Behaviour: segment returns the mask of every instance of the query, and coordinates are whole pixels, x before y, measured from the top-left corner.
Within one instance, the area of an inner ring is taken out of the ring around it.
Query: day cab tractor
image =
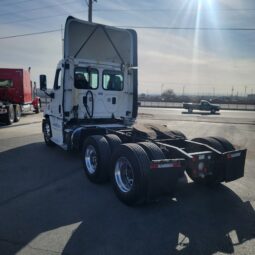
[[[57,66],[54,85],[52,93],[47,93],[46,75],[40,75],[40,88],[51,98],[51,102],[45,108],[42,128],[46,145],[51,146],[57,145],[68,151],[75,150],[81,152],[84,171],[91,182],[96,183],[112,182],[114,191],[118,198],[127,205],[134,205],[152,200],[162,195],[171,193],[180,179],[184,176],[185,171],[194,182],[210,185],[236,180],[244,175],[244,168],[246,153],[246,149],[236,150],[232,144],[224,138],[218,137],[197,138],[190,140],[182,133],[176,130],[170,130],[165,126],[136,123],[138,105],[137,96],[138,90],[137,35],[134,30],[124,29],[83,21],[72,17],[68,17],[65,25],[64,46],[64,57]]]
[[[36,113],[40,113],[41,101],[39,97],[34,96],[32,85],[32,81],[30,79],[30,72],[26,70],[20,69],[0,68],[0,122],[2,122],[9,125],[20,120],[22,113],[32,111]]]

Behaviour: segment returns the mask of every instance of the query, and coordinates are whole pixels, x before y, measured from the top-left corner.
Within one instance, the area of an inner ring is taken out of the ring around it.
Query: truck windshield
[[[0,88],[6,88],[13,87],[13,81],[12,80],[4,79],[0,79]]]

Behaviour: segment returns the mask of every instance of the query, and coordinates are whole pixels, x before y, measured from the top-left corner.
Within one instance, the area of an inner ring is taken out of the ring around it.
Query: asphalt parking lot
[[[169,255],[174,254],[201,255],[222,254],[255,255],[255,249],[255,144],[255,112],[222,111],[220,115],[206,115],[196,114],[188,115],[177,109],[162,109],[140,108],[139,122],[155,122],[165,124],[172,129],[177,129],[183,132],[190,138],[215,135],[222,136],[228,139],[237,147],[248,148],[245,170],[245,177],[232,183],[224,184],[214,189],[198,186],[191,182],[185,183],[180,183],[173,197],[164,198],[145,205],[132,208],[124,205],[115,197],[110,184],[102,185],[96,185],[89,182],[83,173],[80,156],[74,153],[68,153],[59,148],[49,148],[45,146],[41,132],[41,121],[42,115],[29,114],[24,116],[19,123],[9,126],[0,126],[0,254],[6,255],[13,254],[34,254],[38,255],[53,254],[64,254],[71,255],[84,254],[88,255],[93,254],[152,254]]]

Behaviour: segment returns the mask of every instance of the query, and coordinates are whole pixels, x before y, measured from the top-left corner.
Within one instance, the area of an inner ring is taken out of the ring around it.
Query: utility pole
[[[88,7],[88,21],[91,22],[92,22],[92,12],[93,2],[96,2],[98,0],[89,0],[87,1]]]
[[[163,82],[161,85],[161,95],[162,97],[163,89],[165,84]]]

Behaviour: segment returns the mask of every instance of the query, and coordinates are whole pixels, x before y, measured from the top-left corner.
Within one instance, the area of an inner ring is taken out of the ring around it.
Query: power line
[[[202,27],[198,28],[190,27],[155,27],[137,26],[119,26],[117,27],[124,28],[143,29],[148,29],[167,30],[189,30],[193,31],[198,30],[211,31],[215,31],[219,30],[224,31],[255,31],[255,28],[210,28]],[[44,34],[61,31],[61,29],[57,29],[53,30],[44,31],[36,32],[23,34],[13,35],[8,36],[0,37],[0,40],[12,38],[22,37],[36,35],[40,34]]]
[[[187,12],[185,11],[193,12],[197,12],[197,9],[190,10],[186,9],[95,9],[92,11],[97,12],[142,12],[175,12],[180,11]],[[255,12],[255,8],[253,9],[215,9],[214,11],[233,12]],[[52,7],[57,6],[59,6],[59,4],[54,4],[56,5],[49,5],[47,6],[34,8],[30,9],[26,9],[25,11],[34,11]],[[11,14],[16,14],[20,12],[9,12],[7,13],[2,13],[0,14],[1,16],[5,16]],[[78,3],[75,1],[70,1],[72,2],[67,1],[60,4],[70,4],[75,2]],[[207,9],[203,9],[199,12],[206,12],[210,11],[210,12],[212,11]],[[27,0],[23,2],[31,1],[32,0]]]
[[[41,34],[45,34],[49,33],[58,32],[62,30],[60,29],[54,29],[56,30],[51,30],[36,32],[23,34],[15,35],[8,36],[2,37],[0,37],[0,40],[12,38],[22,37],[29,36],[37,35]]]
[[[23,22],[35,20],[39,20],[44,19],[53,18],[63,16],[72,15],[70,14],[58,14],[54,15],[50,15],[41,17],[31,18],[21,19],[13,21],[1,23],[0,26],[2,25],[13,24]],[[75,12],[76,14],[81,13],[85,14],[84,13],[84,11],[78,11],[80,12]]]
[[[18,1],[14,2],[9,3],[11,2],[5,3],[1,3],[4,4],[3,7],[6,7],[18,4],[26,2],[34,1],[32,0],[24,0],[17,2]]]
[[[99,9],[95,9],[92,11],[101,12],[101,11],[103,12],[107,11],[112,12],[142,12],[140,11],[147,12],[165,12],[174,11],[172,12],[180,11],[187,12],[185,11],[192,12],[197,12],[197,9],[191,9],[193,10],[187,9],[180,9],[176,8],[166,9],[102,9],[97,8]],[[213,9],[214,12],[215,11],[220,11],[233,12],[238,11],[236,12],[252,11],[250,12],[255,11],[255,8],[235,8],[231,9]],[[202,12],[211,12],[212,10],[207,8],[208,9],[203,9],[203,8],[199,11]]]
[[[31,12],[43,9],[45,9],[53,7],[59,6],[59,4],[53,4],[55,5],[51,5],[40,7],[38,7],[30,9],[25,9],[26,13],[27,11]],[[25,10],[20,10],[22,11],[14,12],[0,13],[1,17],[4,16],[12,14],[17,14]],[[78,1],[69,1],[71,0],[60,3],[62,4],[70,4]]]
[[[63,14],[51,15],[40,17],[32,18],[20,19],[13,21],[6,22],[0,23],[0,25],[15,24],[15,23],[24,22],[28,21],[45,19],[49,18],[58,17],[62,16],[71,15],[74,13],[84,13],[84,11],[77,11],[70,14]],[[116,11],[124,11],[122,12],[128,11],[126,12],[133,11],[143,11],[147,9],[95,9],[92,11],[99,12],[106,12],[111,11],[115,12]],[[164,9],[166,10],[160,9],[152,9],[150,11],[170,11],[168,10],[177,11],[180,9]],[[241,11],[246,11],[250,10],[251,11],[255,11],[255,9],[237,9]],[[232,9],[229,9],[229,11],[232,11]],[[147,11],[149,11],[150,10],[148,8]],[[72,0],[71,4],[73,2]],[[227,11],[227,10],[228,9],[224,10]],[[46,8],[45,6],[44,8]],[[235,10],[237,10],[236,8]]]
[[[142,29],[147,29],[164,30],[193,30],[198,31],[196,30],[213,31],[219,31],[217,30],[224,31],[255,31],[255,28],[226,28],[208,27],[172,27],[162,27],[140,26],[116,26],[120,28],[125,28]]]

